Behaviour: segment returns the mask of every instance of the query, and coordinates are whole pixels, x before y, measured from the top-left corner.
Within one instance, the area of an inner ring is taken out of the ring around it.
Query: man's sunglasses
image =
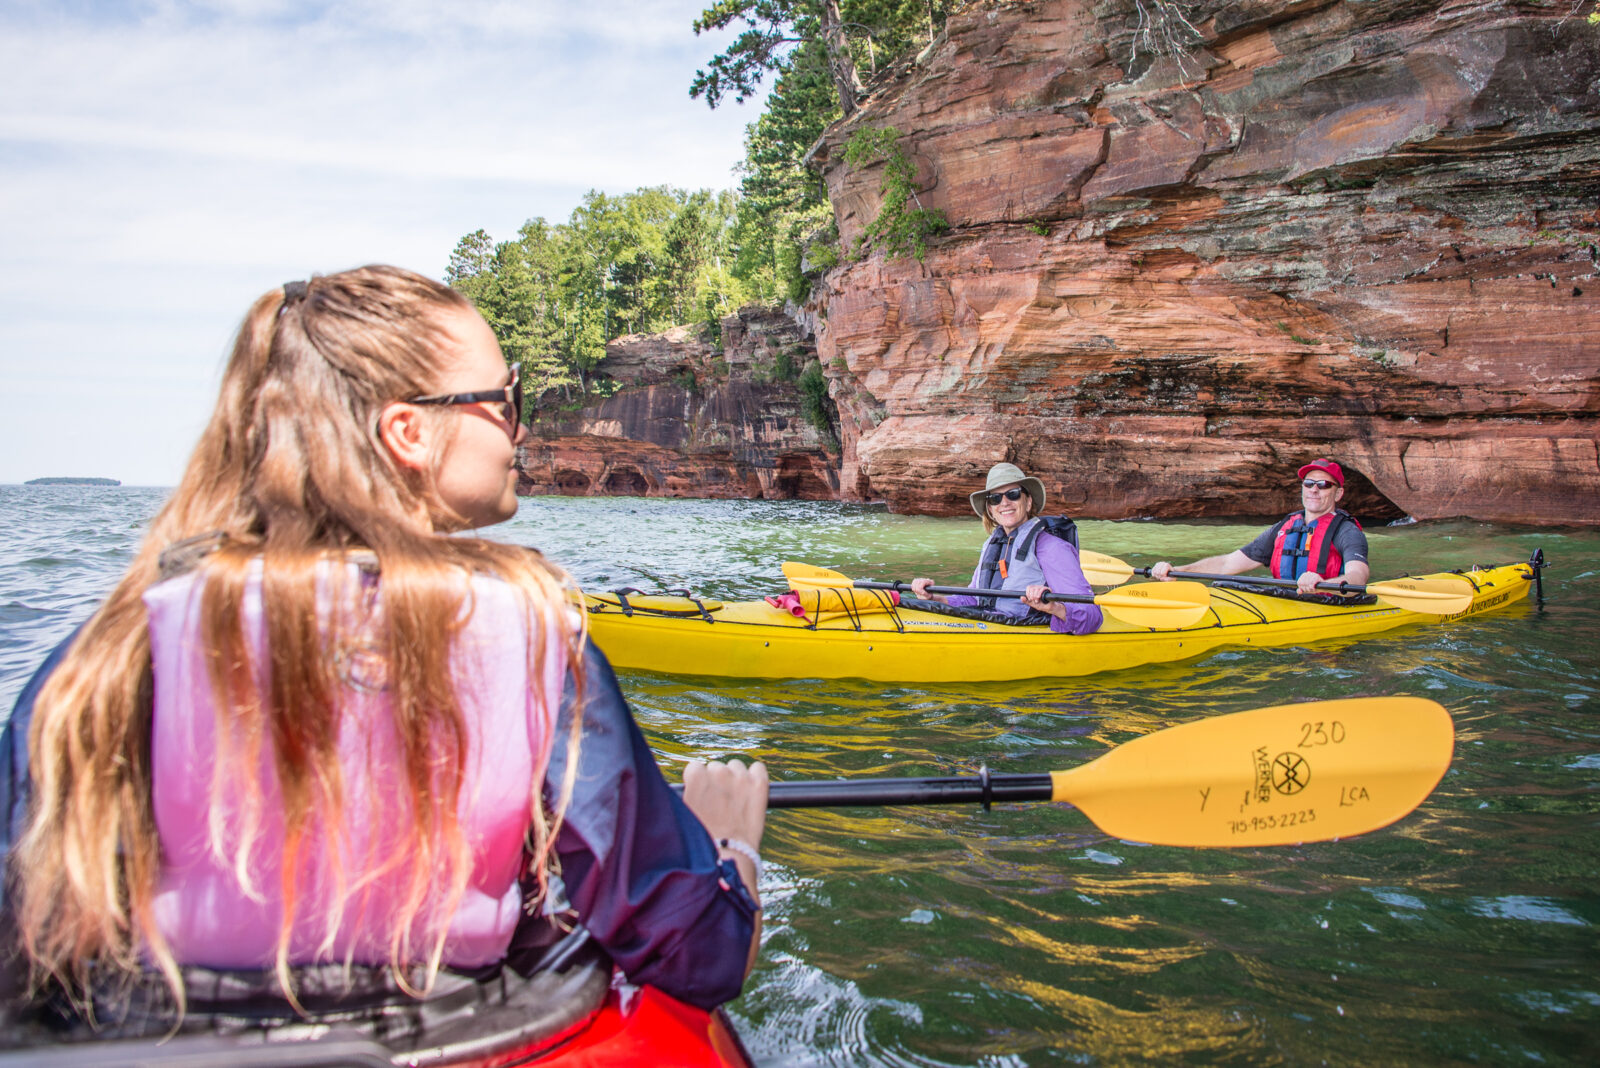
[[[985,498],[987,504],[992,506],[1000,504],[1002,500],[1017,501],[1023,496],[1025,491],[1017,486],[1003,492],[988,493]]]
[[[507,385],[491,390],[463,393],[423,396],[408,398],[406,404],[454,406],[498,401],[501,405],[501,416],[507,424],[507,431],[514,443],[522,420],[523,395],[520,385],[520,364],[513,364],[510,369],[511,377]]]
[[[1333,488],[1338,484],[1333,481],[1312,479],[1308,478],[1301,481],[1302,486],[1307,489],[1326,490]]]

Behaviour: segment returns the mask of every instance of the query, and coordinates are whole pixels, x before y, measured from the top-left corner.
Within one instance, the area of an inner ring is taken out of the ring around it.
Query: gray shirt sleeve
[[[1334,546],[1340,554],[1346,566],[1353,562],[1366,563],[1368,558],[1368,547],[1366,535],[1354,521],[1346,521],[1335,533]]]
[[[1240,550],[1250,559],[1260,565],[1265,565],[1270,562],[1275,542],[1275,536],[1280,524],[1274,524],[1261,532],[1249,543]]]

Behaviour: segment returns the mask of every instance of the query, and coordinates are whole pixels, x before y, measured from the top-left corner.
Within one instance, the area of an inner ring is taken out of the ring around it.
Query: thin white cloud
[[[710,128],[734,136],[749,114],[714,115],[686,95],[693,59],[707,48],[687,30],[692,4],[681,10],[675,43],[662,47],[662,16],[636,20],[635,4],[618,13],[596,4],[591,35],[568,19],[559,32],[514,34],[508,20],[485,19],[464,29],[441,17],[439,5],[400,4],[393,24],[368,18],[306,23],[259,19],[247,24],[169,26],[165,17],[130,26],[9,30],[0,54],[0,139],[24,143],[148,151],[373,171],[397,176],[543,180],[577,171],[615,182],[621,156],[710,161],[706,153],[676,151],[675,128],[691,137]],[[698,168],[724,182],[731,160]],[[466,4],[463,14],[494,12],[509,5]],[[292,5],[237,5],[274,10]]]
[[[0,416],[0,482],[59,472],[38,466],[83,453],[119,470],[84,471],[146,483],[173,481],[193,428],[161,397],[206,403],[228,335],[253,296],[285,279],[366,262],[397,262],[438,275],[458,237],[481,226],[502,239],[533,215],[564,219],[588,187],[618,192],[644,185],[727,188],[754,107],[711,110],[687,97],[688,81],[719,44],[690,30],[706,0],[602,0],[590,3],[388,0],[307,3],[288,0],[195,0],[76,5],[14,1],[0,6]],[[132,386],[96,392],[89,403],[106,409],[58,424],[41,398],[69,393],[87,375],[102,381],[160,381],[158,394]],[[118,440],[82,443],[86,424]]]

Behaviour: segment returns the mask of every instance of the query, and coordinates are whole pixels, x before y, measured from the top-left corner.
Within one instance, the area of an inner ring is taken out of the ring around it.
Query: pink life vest
[[[146,591],[153,675],[152,802],[163,862],[154,908],[157,923],[179,962],[219,969],[272,967],[281,919],[282,800],[268,738],[257,772],[262,792],[260,826],[241,880],[231,861],[246,822],[242,795],[222,780],[220,805],[213,811],[213,769],[218,766],[217,718],[200,619],[205,568],[156,584]],[[473,863],[464,894],[447,920],[443,963],[463,968],[492,964],[504,957],[523,905],[518,883],[533,799],[543,783],[566,666],[564,651],[553,640],[531,678],[531,627],[538,626],[518,589],[496,578],[474,575],[466,603],[467,623],[453,638],[452,669],[467,730],[467,758],[457,817]],[[408,873],[403,857],[397,869],[363,879],[363,872],[396,858],[408,814],[403,781],[390,774],[400,759],[382,658],[360,636],[381,619],[382,599],[376,576],[331,563],[319,577],[319,614],[329,619],[335,587],[361,595],[341,597],[339,673],[345,684],[339,740],[343,775],[344,821],[338,843],[313,834],[303,846],[295,920],[289,943],[290,964],[331,962],[382,963],[390,959],[389,925]],[[263,696],[267,681],[260,562],[248,574],[243,610],[245,633]],[[446,902],[427,901],[412,928],[411,951],[419,962],[432,950],[428,921]],[[213,820],[223,829],[223,856],[212,851],[208,837]],[[344,892],[338,893],[336,857],[344,872]]]

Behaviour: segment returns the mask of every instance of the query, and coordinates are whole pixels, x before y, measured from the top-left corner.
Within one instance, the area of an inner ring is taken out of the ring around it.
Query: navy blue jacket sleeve
[[[82,624],[50,653],[20,693],[9,718],[0,734],[0,807],[0,873],[5,869],[11,850],[26,829],[31,786],[29,767],[28,740],[35,701],[40,690],[58,665],[82,629]],[[6,878],[0,878],[0,907],[4,906]]]
[[[755,920],[755,905],[731,863],[721,862],[706,830],[665,781],[602,653],[590,642],[585,651],[586,686],[577,781],[556,845],[567,895],[586,928],[633,983],[654,986],[680,1000],[706,1009],[734,999],[742,986]],[[564,700],[545,788],[547,800],[555,802],[568,760],[564,739],[574,709],[570,686]]]

